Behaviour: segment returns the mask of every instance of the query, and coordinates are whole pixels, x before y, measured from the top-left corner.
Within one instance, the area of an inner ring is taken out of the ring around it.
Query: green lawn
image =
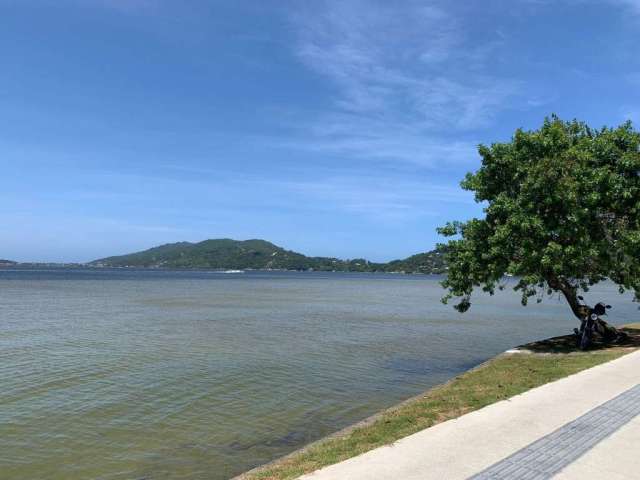
[[[248,473],[241,478],[248,480],[277,480],[292,479],[325,466],[336,463],[383,445],[391,443],[410,434],[518,394],[533,388],[619,357],[640,347],[640,323],[625,327],[631,338],[624,345],[611,347],[601,345],[588,352],[575,351],[572,337],[559,337],[531,344],[526,346],[532,353],[503,354],[486,363],[375,417],[354,428],[315,443],[274,463]]]

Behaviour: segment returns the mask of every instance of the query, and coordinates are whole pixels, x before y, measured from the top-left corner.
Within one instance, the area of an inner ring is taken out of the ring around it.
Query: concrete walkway
[[[498,402],[482,409],[424,430],[402,439],[392,445],[382,447],[300,478],[307,480],[402,480],[511,479],[515,480],[534,479],[582,480],[589,479],[640,479],[640,457],[637,452],[640,441],[640,385],[640,350],[615,360],[529,391],[505,401]]]

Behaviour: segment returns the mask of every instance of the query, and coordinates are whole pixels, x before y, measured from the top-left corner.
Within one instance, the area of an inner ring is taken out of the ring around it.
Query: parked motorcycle
[[[611,305],[607,305],[602,302],[600,302],[593,307],[586,305],[582,296],[579,296],[578,298],[585,313],[584,317],[581,321],[581,325],[579,329],[575,327],[574,332],[576,339],[576,345],[582,350],[586,350],[592,345],[595,335],[599,335],[606,343],[610,343],[620,340],[627,335],[619,331],[600,318],[602,316],[607,314],[606,311],[612,308]]]

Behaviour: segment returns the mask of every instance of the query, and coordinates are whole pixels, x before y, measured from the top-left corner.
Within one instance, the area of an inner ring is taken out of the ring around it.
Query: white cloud
[[[486,64],[496,50],[502,46],[503,39],[496,33],[495,39],[479,45],[471,46],[465,44],[463,25],[445,10],[435,6],[426,6],[421,2],[405,2],[401,7],[392,2],[328,0],[294,16],[293,20],[299,32],[298,57],[310,68],[330,80],[336,91],[335,100],[311,127],[311,140],[305,139],[300,145],[315,150],[324,150],[363,157],[395,159],[433,166],[444,162],[474,159],[474,142],[448,139],[446,133],[464,134],[490,124],[497,112],[505,108],[509,99],[518,92],[519,86],[515,81],[490,75]]]

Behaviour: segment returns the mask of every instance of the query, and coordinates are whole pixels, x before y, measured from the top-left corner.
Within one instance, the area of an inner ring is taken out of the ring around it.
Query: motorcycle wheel
[[[590,346],[591,342],[591,332],[586,327],[585,329],[580,340],[580,344],[579,348],[582,350],[585,350]]]

